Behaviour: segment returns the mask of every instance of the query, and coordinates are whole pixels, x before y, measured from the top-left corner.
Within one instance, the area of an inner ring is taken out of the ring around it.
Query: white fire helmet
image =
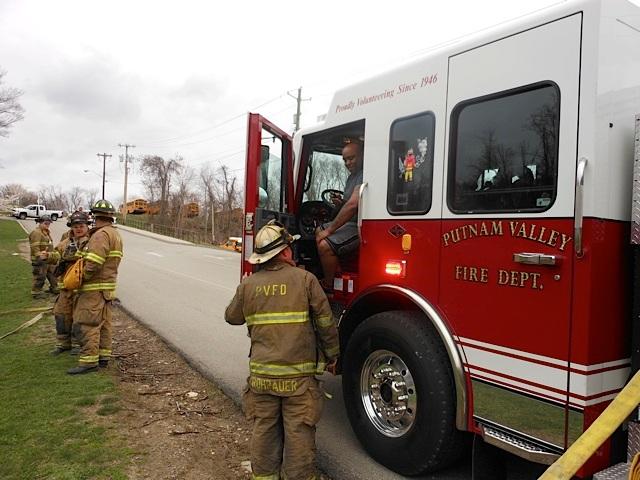
[[[274,220],[272,220],[261,228],[256,235],[254,251],[248,260],[252,264],[263,264],[274,257],[301,237],[298,235],[291,235],[282,224]]]

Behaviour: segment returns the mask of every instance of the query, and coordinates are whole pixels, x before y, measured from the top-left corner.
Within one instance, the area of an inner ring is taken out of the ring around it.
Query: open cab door
[[[248,133],[245,178],[245,200],[244,215],[242,276],[250,275],[254,270],[254,266],[247,262],[253,251],[255,235],[262,226],[272,219],[279,220],[292,234],[296,229],[295,218],[293,210],[293,160],[292,137],[259,114],[248,113]]]

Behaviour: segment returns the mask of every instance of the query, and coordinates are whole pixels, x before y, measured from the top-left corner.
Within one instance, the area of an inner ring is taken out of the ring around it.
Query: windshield
[[[314,151],[311,156],[310,162],[311,166],[307,171],[307,176],[303,201],[321,200],[321,194],[325,189],[330,189],[343,191],[349,172],[345,166],[341,155]]]

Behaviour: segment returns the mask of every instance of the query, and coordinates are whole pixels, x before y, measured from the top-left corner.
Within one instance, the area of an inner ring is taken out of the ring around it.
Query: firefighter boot
[[[98,366],[96,365],[80,365],[67,370],[68,374],[72,375],[89,373],[90,372],[97,370]]]
[[[99,359],[99,360],[98,364],[100,368],[107,368],[109,363],[109,360],[107,359]]]
[[[71,347],[67,347],[57,346],[52,350],[51,349],[50,354],[54,356],[60,355],[62,353],[66,351],[70,351],[71,349]]]
[[[79,345],[75,345],[71,348],[70,353],[70,355],[76,356],[79,355],[81,348]]]

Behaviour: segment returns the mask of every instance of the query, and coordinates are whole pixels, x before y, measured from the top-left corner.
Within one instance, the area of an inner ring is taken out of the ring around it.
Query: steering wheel
[[[333,189],[324,189],[321,194],[320,197],[323,203],[331,209],[335,209],[336,205],[331,201],[331,195],[339,195],[344,201],[344,192],[339,190]]]

